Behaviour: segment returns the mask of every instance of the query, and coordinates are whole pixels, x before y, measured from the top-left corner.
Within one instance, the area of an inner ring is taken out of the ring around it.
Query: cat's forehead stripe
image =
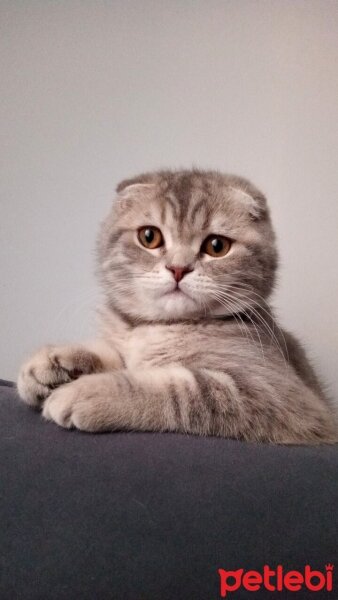
[[[198,223],[202,230],[206,228],[209,224],[210,220],[210,216],[207,204],[207,200],[204,196],[198,200],[194,203],[192,207],[188,218],[192,225],[194,225]]]
[[[170,205],[173,218],[176,222],[176,226],[179,232],[182,232],[185,224],[192,225],[196,225],[203,230],[208,226],[210,219],[210,213],[208,204],[210,192],[205,183],[201,186],[199,181],[193,182],[192,178],[187,178],[179,183],[179,185],[172,186],[172,191],[166,195],[166,200]]]
[[[178,221],[179,209],[179,204],[177,200],[173,194],[169,193],[167,193],[165,197],[165,209],[167,209],[169,205],[172,214],[174,219]],[[167,217],[167,211],[165,210],[165,217]]]
[[[166,198],[172,209],[173,217],[176,222],[177,228],[181,233],[186,223],[194,224],[198,220],[200,226],[205,227],[207,223],[207,201],[206,194],[201,191],[201,186],[190,176],[187,175],[182,177],[171,186],[171,193],[167,193]]]

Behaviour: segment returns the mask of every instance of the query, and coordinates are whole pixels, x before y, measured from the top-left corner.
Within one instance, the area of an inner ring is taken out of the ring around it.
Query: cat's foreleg
[[[151,431],[173,431],[205,435],[214,435],[243,440],[282,443],[316,443],[337,441],[337,433],[326,405],[294,376],[280,395],[272,385],[262,381],[256,376],[251,388],[246,390],[228,373],[202,368],[198,369],[173,365],[165,367],[144,369],[136,371],[120,370],[114,372],[85,375],[77,380],[53,391],[44,404],[43,417],[67,428],[74,427],[91,432],[122,430]]]
[[[177,431],[201,434],[232,434],[231,422],[240,419],[243,408],[232,378],[226,374],[203,369],[198,370],[190,369],[180,366],[169,366],[165,368],[152,368],[133,372],[126,370],[86,376],[68,385],[55,390],[46,401],[43,410],[44,417],[68,428],[73,427],[89,431],[120,430]]]

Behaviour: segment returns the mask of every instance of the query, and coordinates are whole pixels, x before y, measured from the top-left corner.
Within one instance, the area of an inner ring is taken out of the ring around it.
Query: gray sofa
[[[139,433],[90,434],[64,430],[51,423],[42,422],[40,415],[20,403],[13,385],[3,382],[0,386],[0,495],[0,599],[8,600],[213,600],[221,597],[218,569],[254,569],[261,572],[264,564],[303,571],[306,564],[323,572],[327,563],[337,563],[338,523],[338,447],[285,447],[251,444],[228,440],[169,434]],[[262,588],[254,594],[242,588],[227,594],[230,599],[292,598],[307,599],[338,598],[338,585],[334,582],[333,591],[269,592]]]

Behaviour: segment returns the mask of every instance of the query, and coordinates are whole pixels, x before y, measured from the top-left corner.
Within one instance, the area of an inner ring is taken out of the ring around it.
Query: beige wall
[[[249,176],[269,195],[281,251],[280,283],[274,300],[283,324],[298,333],[312,350],[312,355],[334,394],[338,397],[338,285],[337,281],[338,227],[338,1],[266,0],[214,0],[56,1],[12,0],[1,3],[1,131],[2,153],[0,243],[1,295],[0,300],[0,376],[14,379],[18,365],[25,354],[46,341],[69,340],[86,337],[92,329],[95,292],[92,251],[98,222],[108,208],[116,181],[141,170],[162,166],[192,166],[212,167]]]

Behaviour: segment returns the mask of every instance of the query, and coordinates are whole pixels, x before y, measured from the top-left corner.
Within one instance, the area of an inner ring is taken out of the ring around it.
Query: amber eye
[[[215,235],[209,235],[203,243],[201,247],[201,252],[205,253],[213,257],[222,257],[226,255],[229,251],[231,246],[231,241],[227,238],[223,236]]]
[[[163,245],[164,241],[161,231],[156,227],[150,226],[146,226],[138,229],[138,239],[143,246],[149,249],[155,249]]]

